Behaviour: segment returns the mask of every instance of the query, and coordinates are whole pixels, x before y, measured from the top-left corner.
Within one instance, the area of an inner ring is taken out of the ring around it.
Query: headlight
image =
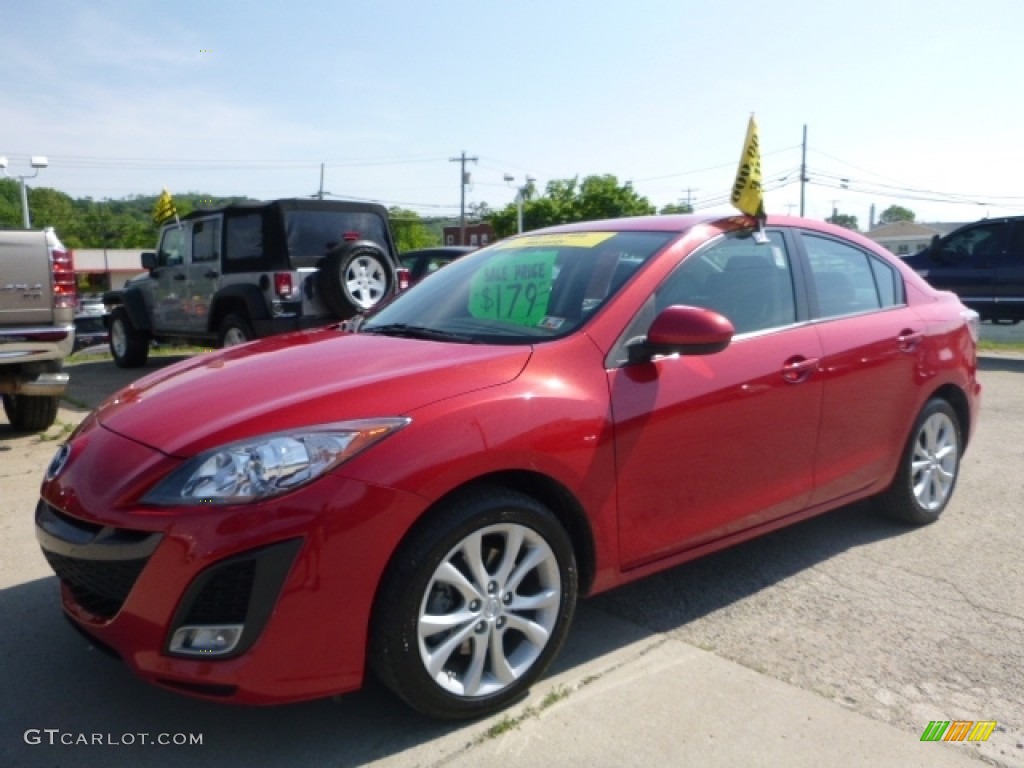
[[[352,421],[256,437],[219,447],[196,456],[166,478],[144,497],[143,502],[160,505],[179,505],[185,503],[240,503],[256,501],[291,491],[315,479],[408,424],[409,418],[383,418]]]

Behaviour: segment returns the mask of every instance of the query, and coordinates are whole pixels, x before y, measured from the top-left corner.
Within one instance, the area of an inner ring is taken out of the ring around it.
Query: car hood
[[[530,357],[531,348],[446,343],[326,330],[277,337],[192,358],[147,376],[109,398],[97,411],[97,421],[107,429],[172,456],[188,457],[224,443],[257,435],[349,419],[408,415],[420,407],[479,389],[500,385],[517,377]]]

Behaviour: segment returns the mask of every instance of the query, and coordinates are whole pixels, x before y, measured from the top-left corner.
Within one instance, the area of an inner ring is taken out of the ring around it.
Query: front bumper
[[[312,698],[354,690],[362,684],[373,594],[405,527],[421,510],[421,501],[400,492],[370,486],[332,474],[276,501],[252,505],[183,507],[179,509],[147,507],[135,501],[153,481],[178,465],[176,461],[95,425],[75,437],[64,469],[45,483],[36,516],[37,540],[60,581],[63,610],[76,627],[121,658],[137,675],[154,684],[206,698],[261,705]],[[227,654],[176,653],[171,642],[179,628],[241,626],[240,638]]]

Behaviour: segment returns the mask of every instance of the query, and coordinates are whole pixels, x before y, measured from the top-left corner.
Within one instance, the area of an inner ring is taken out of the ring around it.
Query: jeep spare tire
[[[393,274],[388,257],[378,245],[370,241],[355,241],[338,247],[330,252],[321,262],[317,280],[318,293],[326,308],[339,319],[347,319],[358,313],[372,309],[387,296],[392,286]]]

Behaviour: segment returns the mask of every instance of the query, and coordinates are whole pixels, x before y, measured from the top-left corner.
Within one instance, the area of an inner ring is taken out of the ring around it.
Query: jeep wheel
[[[32,432],[46,430],[55,423],[58,409],[59,398],[54,396],[33,396],[6,394],[2,397],[4,410],[10,423],[15,430],[21,432]]]
[[[228,347],[243,344],[255,339],[255,333],[245,317],[239,314],[233,313],[226,316],[219,329],[219,337],[220,347]]]
[[[322,262],[318,276],[318,292],[327,309],[339,319],[347,319],[357,313],[370,310],[386,297],[392,286],[392,271],[387,257],[380,247],[370,241],[357,241],[333,250]]]
[[[123,368],[135,368],[144,366],[147,360],[149,348],[149,340],[147,334],[137,329],[131,321],[127,311],[124,307],[117,307],[112,311],[110,325],[110,350],[117,366]]]

